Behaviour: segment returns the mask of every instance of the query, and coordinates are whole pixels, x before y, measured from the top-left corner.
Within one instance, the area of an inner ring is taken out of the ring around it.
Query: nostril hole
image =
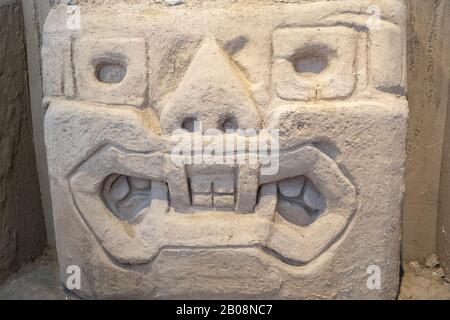
[[[198,121],[197,119],[192,117],[193,118],[186,118],[183,122],[181,127],[189,132],[194,133],[196,128],[195,127],[196,122]]]
[[[238,125],[237,121],[234,117],[230,117],[223,121],[223,122],[221,126],[221,130],[224,132],[231,131],[235,131],[238,129]]]
[[[297,73],[304,75],[315,75],[319,74],[325,70],[328,66],[328,60],[326,56],[320,53],[316,52],[303,52],[305,53],[298,54],[292,57],[292,63],[294,68]]]
[[[96,72],[96,76],[99,81],[104,83],[115,84],[120,83],[125,77],[127,73],[127,68],[122,64],[118,62],[102,62],[97,65]]]

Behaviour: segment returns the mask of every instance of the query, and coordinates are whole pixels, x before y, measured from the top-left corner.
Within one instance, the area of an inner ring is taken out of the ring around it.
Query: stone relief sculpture
[[[405,10],[401,1],[375,1],[382,14],[374,27],[367,23],[372,16],[368,11],[373,1],[340,1],[301,3],[191,0],[176,6],[154,1],[122,1],[111,6],[79,0],[81,15],[79,29],[66,26],[67,5],[53,7],[46,23],[43,42],[45,128],[61,276],[65,284],[68,266],[81,267],[81,286],[73,290],[80,298],[231,298],[316,299],[395,298],[398,288],[400,256],[400,210],[402,198],[408,106],[405,97]],[[371,265],[383,272],[379,289],[367,285]],[[217,151],[230,144],[235,148],[242,141],[241,148],[228,157]],[[179,152],[183,140],[188,141],[189,153]],[[203,162],[186,160],[199,154]]]

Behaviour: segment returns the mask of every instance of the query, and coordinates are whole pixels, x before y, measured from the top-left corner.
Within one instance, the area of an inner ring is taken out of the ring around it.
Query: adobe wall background
[[[410,116],[408,143],[408,158],[407,163],[406,186],[403,215],[404,230],[403,237],[403,247],[404,259],[409,260],[421,259],[436,251],[437,236],[443,228],[437,224],[438,218],[438,203],[441,163],[444,141],[445,121],[448,109],[450,54],[448,47],[448,35],[450,31],[450,25],[448,19],[450,15],[450,0],[406,0],[410,14],[408,26],[408,76]],[[443,215],[447,214],[443,207],[449,208],[450,203],[446,202],[441,207]],[[448,188],[444,183],[441,191],[445,193]]]
[[[23,34],[23,23],[20,2],[16,0],[0,0],[0,281],[10,272],[13,271],[21,264],[41,254],[45,245],[45,229],[41,204],[38,178],[36,172],[36,165],[34,153],[33,136],[31,129],[31,120],[26,71],[26,59]]]
[[[42,205],[44,212],[45,223],[47,234],[47,241],[49,246],[55,247],[55,238],[53,224],[51,200],[49,185],[48,171],[45,150],[43,128],[43,120],[44,114],[42,106],[42,88],[40,44],[40,34],[43,27],[45,19],[50,8],[50,0],[22,0],[23,13],[25,23],[24,25],[26,37],[26,47],[28,64],[29,87],[33,125],[33,132],[36,154],[36,158],[37,170],[40,184]]]
[[[437,233],[437,250],[441,260],[441,263],[445,269],[448,275],[450,275],[450,116],[447,115],[445,136],[444,141],[444,154],[442,160],[441,178],[439,200],[439,211]],[[447,18],[450,16],[450,1],[447,1],[445,11],[445,24],[443,28],[444,32],[443,40],[442,59],[443,66],[442,71],[442,76],[444,80],[442,82],[442,103],[441,105],[444,109],[447,105],[447,110],[450,110],[450,98],[449,94],[450,90],[450,38],[448,35],[450,32],[450,19]]]
[[[443,152],[445,124],[447,106],[449,73],[448,68],[449,63],[445,61],[450,55],[444,51],[443,43],[444,37],[450,33],[450,25],[444,19],[450,15],[450,0],[405,0],[410,10],[408,62],[409,68],[409,99],[411,114],[408,143],[407,184],[404,206],[404,256],[405,260],[421,259],[436,251],[437,231],[443,227],[438,224],[438,201],[441,161]],[[51,213],[51,206],[42,130],[43,111],[41,105],[41,92],[38,33],[42,26],[49,8],[51,0],[23,0],[27,34],[27,43],[31,85],[30,86],[31,95],[38,168],[41,185],[42,199],[45,212],[50,245],[54,243],[54,237]],[[449,213],[445,211],[450,205],[443,201],[441,207],[441,216],[440,223],[445,222],[450,223]],[[448,176],[449,168],[444,170],[441,201],[445,198],[447,187],[444,180],[450,180]],[[446,151],[447,158],[450,152]],[[300,2],[307,1],[294,0]]]

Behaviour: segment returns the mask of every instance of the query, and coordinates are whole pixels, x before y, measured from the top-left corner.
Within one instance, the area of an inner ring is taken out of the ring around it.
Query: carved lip
[[[343,233],[356,210],[356,192],[351,182],[346,178],[332,159],[313,146],[305,145],[280,153],[278,174],[271,176],[261,175],[260,167],[251,165],[231,166],[178,166],[173,163],[171,155],[160,153],[138,153],[108,145],[99,150],[79,167],[70,178],[70,189],[79,212],[104,249],[119,262],[131,265],[149,264],[165,248],[181,248],[256,247],[284,262],[293,265],[305,265],[324,253]],[[310,225],[297,225],[283,218],[277,212],[277,183],[283,180],[301,176],[311,180],[326,200],[324,212]],[[131,223],[120,219],[106,206],[101,194],[105,179],[114,174],[149,180],[157,186],[152,191],[150,206],[140,214],[139,219]],[[198,187],[199,181],[192,181],[196,176],[208,181],[224,182],[224,192],[230,196],[233,182],[235,182],[235,212],[207,212],[193,208],[189,188]]]

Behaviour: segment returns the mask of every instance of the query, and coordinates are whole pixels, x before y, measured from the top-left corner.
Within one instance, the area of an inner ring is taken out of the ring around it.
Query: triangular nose
[[[261,122],[260,113],[251,97],[248,89],[250,85],[237,67],[219,46],[215,40],[205,39],[173,95],[163,110],[161,116],[161,125],[164,133],[170,133],[177,129],[182,128],[186,122],[194,120],[201,121],[203,130],[227,128],[230,124],[240,129],[259,129]]]

